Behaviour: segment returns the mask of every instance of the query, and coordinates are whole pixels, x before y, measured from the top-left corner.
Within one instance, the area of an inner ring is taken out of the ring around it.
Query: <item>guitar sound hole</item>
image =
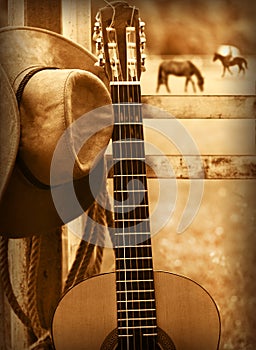
[[[171,338],[160,328],[158,328],[158,338],[157,336],[158,343],[155,350],[176,350],[176,348]],[[116,327],[108,336],[107,336],[101,346],[100,350],[123,350],[125,349],[121,349],[118,345],[118,331]],[[152,348],[143,348],[143,350],[152,350]],[[139,349],[126,349],[129,350],[141,350]]]

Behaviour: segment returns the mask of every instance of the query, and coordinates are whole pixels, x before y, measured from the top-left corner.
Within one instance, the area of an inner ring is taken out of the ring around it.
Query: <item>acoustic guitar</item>
[[[153,270],[145,159],[141,102],[140,77],[144,64],[143,47],[145,43],[144,23],[140,21],[138,9],[123,2],[114,2],[99,11],[99,22],[96,26],[95,38],[97,42],[101,64],[104,64],[111,81],[111,90],[115,123],[112,140],[114,171],[113,179],[115,230],[114,244],[116,268],[115,273],[104,274],[87,279],[67,292],[59,303],[53,319],[52,331],[55,350],[110,350],[115,349],[122,350],[214,350],[218,349],[220,336],[220,316],[214,301],[207,291],[195,282],[185,277],[170,273]]]

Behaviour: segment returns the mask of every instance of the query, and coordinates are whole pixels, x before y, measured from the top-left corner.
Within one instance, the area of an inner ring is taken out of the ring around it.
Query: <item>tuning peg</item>
[[[145,26],[145,22],[141,20],[139,22],[140,29],[144,31]]]
[[[98,39],[99,38],[103,37],[102,36],[102,32],[101,27],[99,22],[95,22],[94,26],[93,41],[95,41],[95,43]]]
[[[96,52],[98,52],[98,53],[102,51],[102,38],[100,37],[99,36],[96,40]]]
[[[99,55],[98,56],[98,60],[95,64],[95,66],[100,66],[101,67],[105,65],[105,61],[104,56],[105,55],[101,54]]]
[[[146,58],[146,54],[141,54],[141,68],[142,72],[145,72],[146,70],[145,64]]]
[[[140,42],[141,50],[144,50],[145,49],[146,41],[146,37],[141,36],[143,37],[140,38]]]

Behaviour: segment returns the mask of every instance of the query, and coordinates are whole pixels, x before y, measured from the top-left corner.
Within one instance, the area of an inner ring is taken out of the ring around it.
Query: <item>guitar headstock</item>
[[[145,70],[145,54],[143,53],[146,41],[144,29],[145,23],[140,20],[139,16],[139,12],[137,8],[130,6],[125,2],[119,1],[114,1],[105,7],[99,10],[96,19],[93,38],[96,43],[96,54],[98,57],[98,64],[105,67],[107,73],[111,81],[140,81],[141,72]]]

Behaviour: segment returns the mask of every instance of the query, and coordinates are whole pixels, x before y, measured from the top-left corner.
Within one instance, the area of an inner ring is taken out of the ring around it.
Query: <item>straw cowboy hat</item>
[[[95,66],[96,58],[87,50],[58,34],[42,29],[27,27],[7,27],[0,30],[0,62],[1,66],[0,73],[1,80],[0,91],[0,125],[1,129],[0,152],[0,234],[9,237],[22,237],[47,232],[77,217],[92,204],[95,194],[90,187],[90,177],[95,177],[97,191],[101,190],[105,177],[103,154],[112,134],[112,113],[93,113],[93,117],[83,126],[83,132],[70,132],[65,136],[55,171],[54,184],[50,177],[52,159],[56,148],[66,131],[76,122],[91,111],[98,110],[111,104],[111,98],[107,86],[107,80],[103,69]],[[70,177],[66,176],[65,164],[73,164],[72,181],[74,190],[80,205],[75,208],[68,206],[70,199],[65,190],[70,182]],[[64,208],[67,204],[68,210],[63,218],[57,209],[52,197],[52,187],[57,188]],[[74,147],[75,142],[82,137],[84,141],[78,153]]]

